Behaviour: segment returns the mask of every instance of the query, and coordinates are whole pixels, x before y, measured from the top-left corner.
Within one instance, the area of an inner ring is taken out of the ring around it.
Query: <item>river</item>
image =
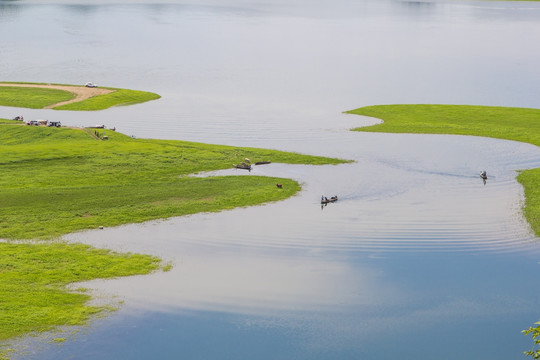
[[[232,169],[227,174],[284,176],[302,182],[303,192],[286,201],[214,214],[203,214],[69,235],[65,239],[113,249],[158,255],[173,265],[172,271],[146,276],[89,283],[99,300],[123,301],[120,310],[83,328],[58,345],[39,339],[23,340],[14,359],[378,359],[521,359],[533,343],[519,332],[540,319],[540,246],[521,214],[524,192],[515,179],[517,169],[540,167],[540,149],[528,144],[467,136],[358,133],[347,130],[376,121],[341,112],[369,104],[424,103],[539,107],[540,77],[540,3],[515,2],[350,0],[229,1],[82,1],[0,0],[0,80],[76,84],[95,82],[99,85],[153,91],[163,98],[148,103],[87,113],[0,107],[0,118],[10,118],[22,112],[26,119],[43,118],[73,125],[105,124],[131,136],[270,148],[356,160],[350,164],[312,167],[275,164],[257,167],[249,174]],[[320,195],[339,195],[340,201],[321,208]],[[485,186],[477,174],[486,169],[490,178]]]

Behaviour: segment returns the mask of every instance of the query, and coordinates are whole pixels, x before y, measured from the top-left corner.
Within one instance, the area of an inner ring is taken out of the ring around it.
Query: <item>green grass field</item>
[[[0,106],[22,107],[36,109],[41,109],[53,104],[73,99],[75,95],[69,92],[53,89],[36,88],[14,87],[0,87]]]
[[[367,116],[382,119],[383,123],[367,127],[356,128],[355,131],[400,133],[449,134],[482,136],[530,143],[539,146],[540,142],[540,109],[500,107],[453,105],[381,105],[365,107],[349,111],[347,113]],[[540,237],[540,169],[533,169],[520,172],[517,178],[524,188],[526,201],[523,211],[526,218],[536,235]]]
[[[105,130],[109,140],[98,140],[88,132],[78,129],[2,125],[0,133],[0,190],[0,238],[21,239],[50,238],[75,231],[184,215],[204,211],[217,211],[289,198],[301,188],[292,180],[253,176],[233,176],[210,178],[193,178],[186,175],[202,171],[230,168],[247,157],[253,161],[268,160],[273,162],[319,164],[339,163],[344,161],[261,149],[240,148],[175,141],[133,139],[117,132]],[[283,182],[283,189],[276,189],[275,182]]]
[[[0,125],[21,125],[25,124],[21,121],[20,121],[16,123],[12,120],[2,119],[0,119]]]
[[[111,88],[105,88],[108,89],[115,90],[114,92],[107,94],[98,96],[82,101],[60,106],[53,108],[56,110],[89,111],[103,110],[115,106],[126,106],[158,99],[161,97],[154,93],[134,90]]]
[[[119,254],[108,251],[75,244],[70,245],[60,242],[46,243],[0,243],[0,278],[2,286],[0,288],[0,341],[33,332],[48,331],[63,325],[81,325],[92,316],[108,308],[104,306],[90,306],[86,305],[90,297],[83,288],[76,291],[67,291],[66,286],[72,283],[100,278],[109,278],[139,274],[146,274],[159,268],[160,260],[150,256],[131,254]]]
[[[52,330],[61,325],[84,324],[88,319],[107,308],[85,305],[90,296],[84,293],[68,291],[66,285],[77,281],[147,273],[160,268],[159,260],[149,256],[117,254],[80,245],[69,245],[53,239],[71,232],[203,212],[211,212],[281,200],[294,195],[301,189],[295,180],[255,176],[234,176],[203,178],[189,177],[191,173],[229,168],[247,157],[254,162],[264,160],[275,162],[315,164],[338,164],[346,161],[263,149],[229,147],[178,141],[135,139],[110,130],[99,130],[100,136],[107,135],[108,141],[94,137],[94,129],[51,128],[47,127],[25,126],[14,120],[0,120],[0,239],[43,239],[47,241],[0,242],[0,359],[9,357],[10,349],[1,341],[30,333]],[[275,187],[277,182],[283,183],[282,190]]]
[[[21,87],[8,87],[0,86],[0,106],[5,106],[26,108],[41,109],[61,102],[71,100],[76,96],[72,93],[67,91],[54,89]],[[161,97],[157,94],[143,91],[105,87],[103,88],[114,91],[104,95],[98,95],[82,101],[55,107],[52,109],[59,110],[84,111],[92,111],[103,110],[115,106],[123,106],[136,104],[158,99]],[[74,85],[52,84],[55,85],[72,86]],[[33,83],[18,83],[21,84],[35,84]],[[47,85],[45,84],[36,84],[39,85]]]

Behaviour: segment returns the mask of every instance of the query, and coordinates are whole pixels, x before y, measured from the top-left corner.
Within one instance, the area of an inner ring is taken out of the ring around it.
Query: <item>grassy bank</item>
[[[108,94],[93,97],[83,101],[60,106],[53,108],[56,110],[89,111],[101,110],[116,106],[126,106],[158,99],[161,97],[157,94],[143,91],[125,89],[111,88],[106,88],[114,91]]]
[[[382,119],[383,123],[367,127],[352,129],[357,131],[401,133],[448,134],[469,135],[489,137],[524,142],[540,146],[540,109],[500,107],[451,105],[381,105],[361,108],[346,112],[348,113],[367,116]],[[526,199],[524,214],[536,235],[540,237],[540,169],[521,171],[517,179],[523,185]]]
[[[67,291],[66,284],[86,280],[147,273],[159,268],[159,260],[148,256],[117,254],[80,245],[69,245],[52,239],[58,236],[80,230],[138,222],[205,211],[209,212],[281,200],[293,195],[300,190],[300,185],[294,180],[255,176],[235,176],[199,178],[187,176],[197,172],[229,168],[248,157],[254,162],[263,160],[275,162],[315,164],[337,164],[345,161],[270,150],[209,145],[189,142],[136,139],[108,130],[36,127],[20,125],[18,121],[0,120],[0,239],[45,239],[45,242],[12,242],[0,243],[0,341],[30,333],[50,330],[61,325],[82,324],[104,308],[85,305],[89,297],[86,293]],[[0,345],[0,359],[9,357],[9,349]],[[277,181],[283,185],[281,189],[276,187]],[[100,139],[105,135],[109,136],[107,140]]]
[[[40,88],[12,87],[0,87],[0,106],[6,106],[27,108],[38,109],[42,109],[50,105],[73,99],[75,95],[69,92],[61,90]]]
[[[253,176],[233,176],[210,178],[195,178],[186,176],[196,172],[229,168],[247,157],[254,161],[264,160],[287,163],[327,164],[344,162],[339,160],[268,150],[209,145],[178,141],[135,139],[113,131],[100,130],[99,134],[107,133],[108,141],[94,138],[94,129],[88,132],[79,129],[0,125],[0,166],[2,170],[0,181],[0,238],[19,239],[49,238],[80,230],[131,223],[208,211],[217,211],[284,199],[296,193],[301,188],[293,180]],[[283,189],[276,189],[276,182],[283,182]]]
[[[130,254],[117,254],[109,251],[96,249],[83,245],[70,245],[54,241],[54,243],[0,243],[0,325],[0,341],[35,332],[49,331],[59,326],[84,324],[89,318],[105,310],[105,306],[90,306],[86,304],[90,297],[83,289],[68,291],[66,287],[71,283],[95,279],[148,273],[159,268],[160,260],[149,256]],[[10,350],[0,346],[0,358],[6,357]]]
[[[73,99],[76,95],[72,92],[58,89],[25,87],[21,85],[41,85],[46,86],[50,84],[34,83],[10,83],[13,84],[19,84],[22,86],[0,86],[0,106],[6,106],[26,108],[41,109],[66,101]],[[89,111],[103,110],[115,106],[123,106],[146,102],[161,98],[158,94],[143,91],[106,87],[99,88],[113,91],[107,94],[94,96],[85,100],[54,107],[52,108],[56,110]],[[51,84],[75,88],[85,88],[80,86],[57,84]]]

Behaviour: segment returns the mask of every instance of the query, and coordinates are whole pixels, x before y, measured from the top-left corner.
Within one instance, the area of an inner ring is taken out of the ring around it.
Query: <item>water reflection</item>
[[[521,192],[508,162],[515,154],[538,161],[538,149],[529,145],[479,138],[443,136],[433,137],[380,135],[402,140],[384,142],[388,155],[378,154],[396,163],[385,164],[376,159],[356,158],[357,163],[322,167],[275,164],[254,167],[252,173],[235,169],[196,175],[201,176],[230,175],[257,176],[263,175],[293,177],[305,184],[305,190],[298,196],[280,203],[213,214],[202,214],[141,225],[133,225],[66,236],[73,241],[82,241],[120,251],[128,250],[158,255],[174,263],[173,271],[148,277],[91,283],[108,293],[113,292],[130,299],[131,308],[150,311],[182,312],[187,310],[261,316],[269,316],[281,312],[364,313],[380,306],[391,313],[410,301],[410,306],[416,307],[422,302],[411,289],[428,280],[425,275],[409,278],[404,267],[412,266],[411,261],[418,261],[416,271],[425,271],[425,261],[431,263],[433,255],[449,265],[461,258],[447,254],[465,254],[467,267],[475,267],[470,254],[539,252],[519,212]],[[488,165],[495,175],[485,187],[476,172],[464,165],[465,157],[473,169],[477,161]],[[336,192],[341,200],[320,212],[320,193]],[[431,286],[430,295],[443,298],[449,290]],[[453,152],[454,159],[445,163],[439,162],[447,150]],[[393,147],[400,143],[408,152],[401,158]],[[452,288],[459,293],[470,296],[471,287]],[[448,269],[440,269],[433,272],[446,279]],[[434,254],[420,260],[416,256],[422,253]],[[460,277],[455,286],[463,286],[464,279]],[[436,143],[431,153],[423,151]],[[463,153],[455,152],[459,143]],[[401,281],[395,281],[397,270]],[[410,254],[411,258],[395,254]],[[488,153],[493,159],[486,162]]]
[[[16,21],[17,16],[18,17],[20,9],[19,7],[15,5],[8,2],[1,2],[0,0],[0,22],[2,22],[7,23]]]
[[[45,118],[71,125],[105,124],[129,135],[270,148],[351,159],[356,163],[318,167],[272,164],[254,168],[248,173],[234,168],[217,174],[252,176],[265,175],[293,178],[303,183],[303,192],[287,201],[258,207],[73,234],[65,238],[117,250],[155,254],[174,264],[172,271],[149,276],[90,283],[102,294],[112,294],[126,300],[123,309],[111,318],[102,320],[63,346],[22,354],[24,359],[77,359],[217,358],[281,358],[320,359],[339,358],[392,359],[397,352],[405,359],[431,359],[443,349],[450,359],[505,359],[518,357],[530,345],[519,332],[536,320],[539,297],[536,293],[539,248],[521,214],[523,195],[514,170],[540,166],[539,149],[530,145],[468,137],[351,133],[347,129],[379,121],[340,113],[362,105],[393,103],[459,103],[537,107],[540,53],[536,46],[540,5],[533,3],[350,1],[199,1],[191,6],[171,0],[149,5],[148,1],[55,1],[55,6],[40,0],[0,1],[0,62],[5,80],[74,83],[93,81],[106,85],[154,91],[164,96],[159,101],[91,113],[24,109],[25,119]],[[340,201],[320,211],[320,194],[338,194]],[[0,106],[0,117],[11,118],[22,110]],[[484,186],[477,174],[485,168],[490,179]]]

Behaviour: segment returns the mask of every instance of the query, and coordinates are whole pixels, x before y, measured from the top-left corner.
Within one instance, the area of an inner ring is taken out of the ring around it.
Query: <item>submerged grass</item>
[[[503,107],[455,105],[380,105],[361,108],[346,112],[348,113],[367,116],[382,119],[383,123],[367,127],[355,128],[354,131],[403,133],[452,134],[482,136],[524,142],[540,146],[540,109]],[[517,178],[524,188],[526,201],[524,208],[524,214],[536,235],[540,237],[540,169],[521,171]]]
[[[101,135],[107,134],[109,140],[102,140],[94,136],[94,130],[84,129],[19,126],[20,122],[9,120],[0,120],[0,239],[45,239],[45,242],[0,242],[0,341],[30,333],[48,331],[62,325],[82,324],[105,308],[86,305],[90,295],[84,293],[69,291],[66,286],[71,283],[86,280],[147,273],[160,267],[159,260],[149,256],[116,253],[51,240],[61,235],[80,230],[138,222],[206,211],[217,211],[284,199],[297,193],[301,186],[294,180],[255,176],[232,176],[204,178],[187,176],[197,172],[229,168],[247,157],[254,161],[267,161],[303,164],[339,164],[347,161],[270,150],[211,145],[179,141],[136,139],[108,130],[100,130]],[[10,348],[0,346],[0,359],[9,357]],[[278,182],[283,185],[280,190],[274,185]]]

